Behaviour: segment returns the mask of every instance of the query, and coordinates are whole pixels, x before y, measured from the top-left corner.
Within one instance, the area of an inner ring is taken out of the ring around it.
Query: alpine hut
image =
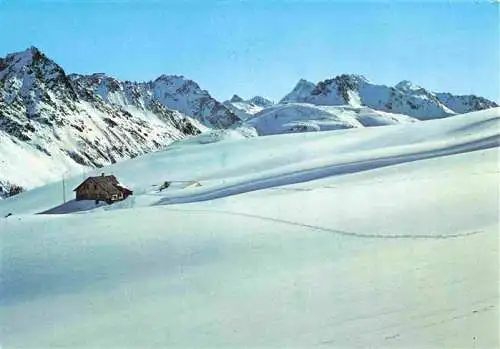
[[[134,193],[131,190],[121,185],[114,175],[106,175],[102,172],[101,176],[89,177],[73,190],[76,194],[76,200],[95,200],[96,202],[103,201],[107,202],[108,204],[125,199]]]

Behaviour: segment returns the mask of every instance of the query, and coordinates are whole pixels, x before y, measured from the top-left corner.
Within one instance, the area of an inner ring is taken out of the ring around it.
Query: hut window
[[[118,195],[117,194],[113,194],[112,196],[112,200],[117,200],[118,199]]]

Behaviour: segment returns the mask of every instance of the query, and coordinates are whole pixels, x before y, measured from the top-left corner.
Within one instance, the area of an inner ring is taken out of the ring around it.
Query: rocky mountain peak
[[[397,89],[404,91],[419,91],[426,90],[420,86],[417,85],[408,80],[403,80],[394,86]]]
[[[23,104],[28,106],[28,116],[30,117],[38,115],[40,110],[38,101],[42,101],[50,105],[54,103],[54,99],[58,98],[65,101],[77,101],[78,97],[73,87],[69,78],[61,67],[43,53],[37,47],[31,47],[23,51],[10,54],[5,57],[1,62],[0,80],[1,84],[0,94],[5,102],[10,104],[15,103]]]
[[[56,64],[51,60],[41,51],[35,46],[32,46],[23,51],[8,54],[5,58],[2,59],[3,67],[0,67],[1,72],[8,67],[10,72],[18,71],[22,71],[35,64]],[[8,72],[2,72],[5,74]]]
[[[158,78],[147,85],[152,96],[166,107],[179,111],[198,120],[208,127],[223,128],[227,128],[240,120],[231,110],[211,96],[207,90],[204,90],[195,82],[182,76],[174,75],[162,75]]]
[[[156,78],[153,82],[153,84],[163,84],[175,87],[176,88],[180,88],[185,85],[190,85],[194,87],[195,88],[200,88],[198,84],[192,80],[188,79],[182,75],[169,75],[163,74]]]
[[[292,91],[283,98],[280,102],[281,103],[298,102],[303,102],[303,99],[307,96],[311,94],[311,93],[315,88],[315,84],[311,82],[304,79],[300,79],[295,86]]]
[[[248,102],[263,108],[265,108],[273,105],[274,103],[270,100],[261,96],[254,96],[254,97],[248,100]]]
[[[244,102],[244,99],[239,96],[236,94],[234,94],[229,101],[229,102],[234,103],[240,102]]]

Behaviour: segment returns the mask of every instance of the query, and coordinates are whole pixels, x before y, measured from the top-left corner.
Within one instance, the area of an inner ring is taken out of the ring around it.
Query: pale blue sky
[[[2,32],[0,43],[0,56],[34,45],[38,47],[70,73],[105,72],[120,79],[143,81],[153,79],[162,74],[180,74],[194,80],[222,101],[235,93],[247,98],[259,94],[277,100],[290,91],[301,77],[315,82],[343,73],[362,74],[376,83],[394,84],[405,78],[432,90],[459,93],[474,93],[499,101],[499,6],[487,0],[466,1],[286,1],[227,1],[203,0],[165,1],[142,0],[80,1],[58,0],[54,1],[0,0],[0,25]]]

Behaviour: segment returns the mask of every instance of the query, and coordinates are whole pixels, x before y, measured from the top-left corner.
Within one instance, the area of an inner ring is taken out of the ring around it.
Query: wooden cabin
[[[76,200],[95,200],[96,202],[103,201],[110,203],[126,199],[126,198],[134,193],[130,190],[122,186],[114,175],[105,176],[103,172],[102,176],[89,177],[73,190],[76,194]]]

